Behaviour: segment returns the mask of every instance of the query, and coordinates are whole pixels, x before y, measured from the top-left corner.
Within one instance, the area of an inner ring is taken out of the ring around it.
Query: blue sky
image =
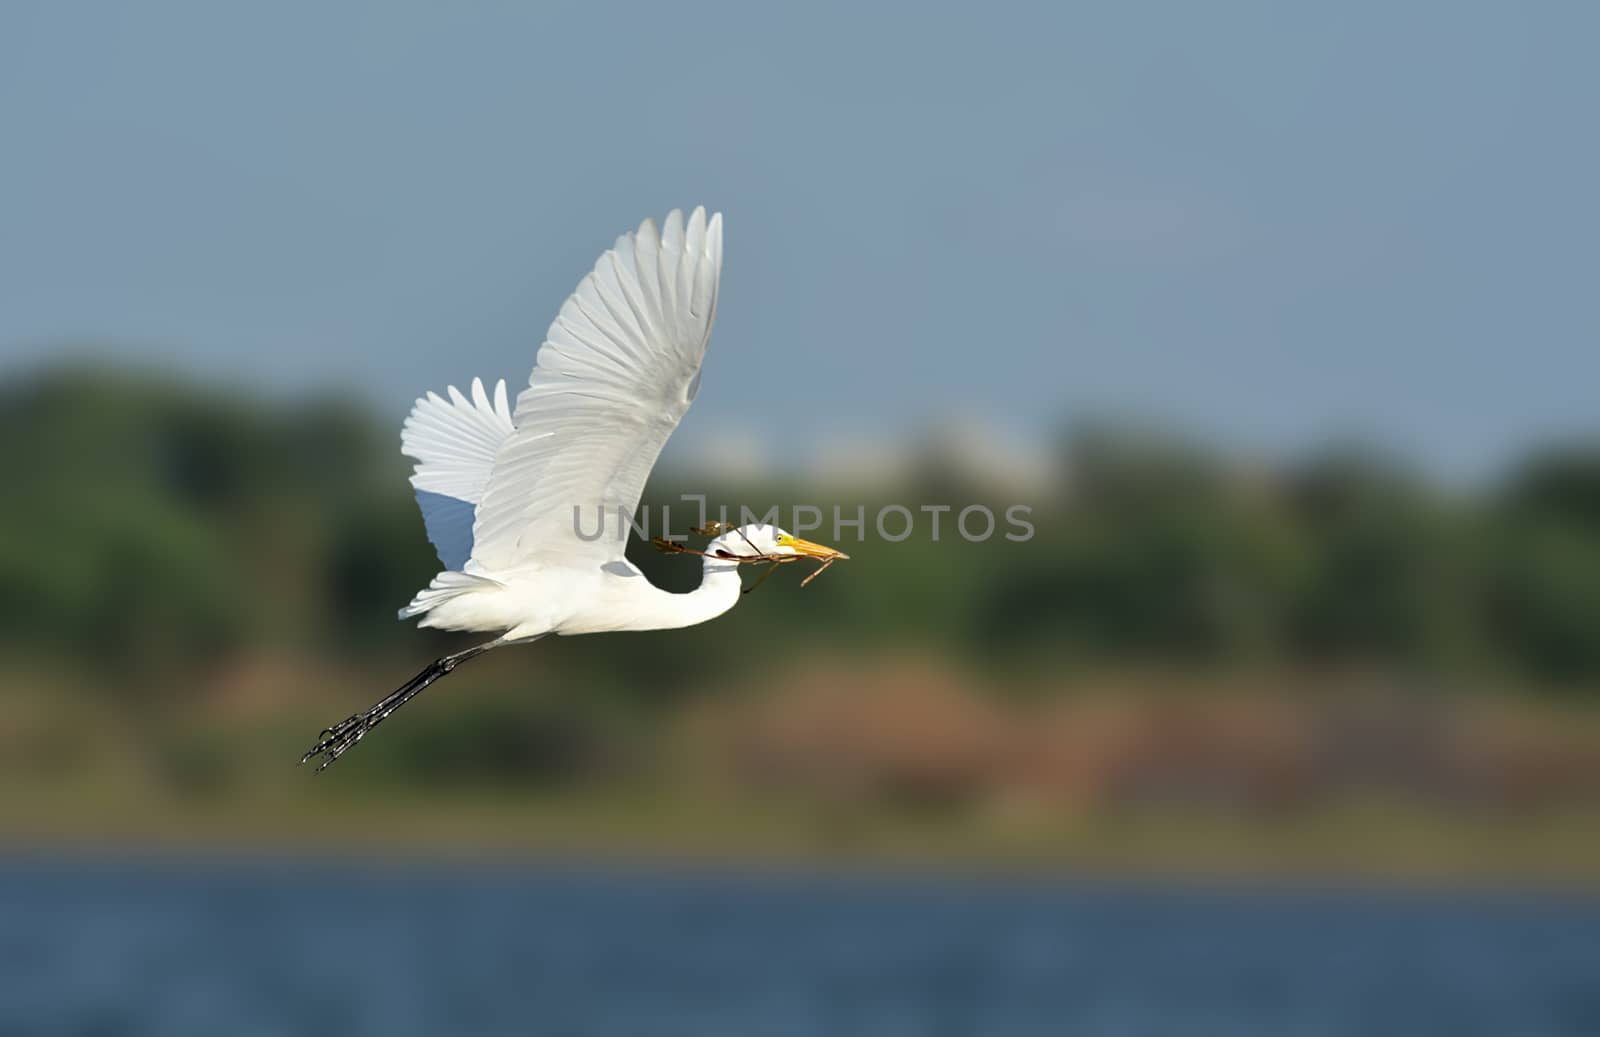
[[[784,447],[852,433],[895,436],[961,414],[1037,437],[1084,413],[1141,414],[1247,449],[1282,455],[1338,434],[1378,439],[1446,472],[1482,473],[1539,436],[1600,428],[1600,138],[1598,134],[1600,6],[1577,3],[967,5],[934,12],[923,6],[488,4],[67,4],[12,2],[0,7],[0,371],[81,349],[284,393],[355,387],[397,420],[417,391],[480,374],[522,381],[547,322],[598,252],[643,216],[702,202],[727,214],[727,257],[719,325],[685,443],[742,428]]]

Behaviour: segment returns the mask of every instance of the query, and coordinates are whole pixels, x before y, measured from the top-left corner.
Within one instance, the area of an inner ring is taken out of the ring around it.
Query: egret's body
[[[653,586],[624,556],[626,527],[593,533],[593,523],[633,515],[651,468],[699,389],[701,365],[714,321],[722,257],[721,218],[698,209],[686,220],[675,210],[658,230],[651,220],[616,241],[563,306],[538,353],[528,385],[510,406],[503,380],[490,395],[476,378],[468,395],[450,387],[447,399],[432,393],[418,400],[402,432],[402,450],[418,462],[412,480],[428,534],[444,568],[399,614],[444,630],[494,632],[495,640],[438,660],[370,709],[328,729],[305,758],[323,754],[325,768],[403,703],[462,662],[495,647],[545,636],[679,628],[705,622],[731,609],[741,596],[740,562],[843,557],[839,552],[795,538],[771,525],[748,526],[719,535],[705,549],[701,583],[695,591],[675,595]]]
[[[636,631],[681,628],[708,621],[731,609],[738,601],[742,584],[735,562],[706,558],[700,587],[688,593],[670,593],[653,586],[633,564],[620,559],[610,568],[530,568],[500,575],[494,582],[451,597],[430,611],[420,625],[467,631],[503,631],[506,640],[521,640],[551,633],[568,635],[631,630]]]

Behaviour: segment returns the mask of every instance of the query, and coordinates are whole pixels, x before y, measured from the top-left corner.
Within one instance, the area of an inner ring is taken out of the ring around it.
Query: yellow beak
[[[820,559],[849,559],[846,553],[830,547],[791,536],[781,541],[779,545],[789,547],[802,556]]]

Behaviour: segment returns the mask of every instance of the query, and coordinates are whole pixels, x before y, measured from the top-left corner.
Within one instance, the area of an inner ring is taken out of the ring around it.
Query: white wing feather
[[[513,432],[501,445],[476,512],[469,572],[496,572],[531,563],[562,565],[602,564],[622,556],[625,545],[616,516],[633,514],[652,466],[698,390],[701,364],[714,320],[722,256],[721,217],[697,208],[687,221],[674,209],[659,232],[651,220],[616,241],[561,309],[537,355],[529,384],[516,401]],[[587,542],[577,534],[576,513],[590,535],[603,513],[606,535]]]
[[[448,387],[448,400],[431,391],[416,402],[402,429],[402,452],[418,460],[411,480],[429,537],[446,570],[460,570],[472,553],[474,513],[486,487],[497,452],[514,428],[504,380],[497,382],[492,402],[480,379],[473,379],[470,399],[453,386]]]

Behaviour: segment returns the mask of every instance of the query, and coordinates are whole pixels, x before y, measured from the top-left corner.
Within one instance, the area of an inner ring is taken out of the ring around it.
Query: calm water
[[[413,1034],[729,1035],[1053,1035],[1600,1034],[1600,901],[1550,897],[1203,892],[1101,886],[1010,886],[938,880],[744,878],[565,869],[76,863],[0,860],[0,1034],[192,1035]]]

